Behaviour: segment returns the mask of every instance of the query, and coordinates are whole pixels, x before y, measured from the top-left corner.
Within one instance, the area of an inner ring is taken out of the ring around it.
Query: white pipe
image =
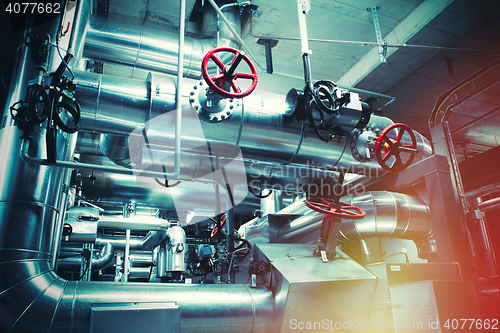
[[[130,243],[130,229],[127,229],[126,232],[126,242],[123,260],[123,267],[124,269],[122,282],[128,282],[129,263]]]
[[[247,46],[243,40],[231,25],[230,23],[221,10],[216,4],[213,0],[208,0],[212,6],[224,21],[228,27],[245,50],[253,61],[260,71],[264,72],[264,70],[257,61],[255,57]]]
[[[180,3],[179,34],[179,48],[177,81],[176,102],[176,115],[175,136],[174,171],[171,173],[165,173],[165,177],[175,178],[179,176],[180,172],[180,167],[181,135],[182,113],[182,89],[183,73],[184,51],[184,42],[185,20],[185,0],[181,0]]]
[[[92,164],[61,161],[58,160],[54,163],[49,163],[46,159],[30,157],[28,154],[29,148],[29,141],[25,139],[21,144],[20,157],[25,163],[32,164],[51,166],[51,167],[66,168],[84,170],[99,171],[120,174],[130,175],[135,176],[134,171],[130,169],[123,167],[105,166]],[[174,177],[172,173],[149,171],[142,171],[140,176],[149,177]],[[177,163],[177,157],[176,158],[176,163],[179,167],[180,171],[180,164]],[[180,159],[180,154],[176,154],[177,155]],[[176,129],[176,135],[177,133],[177,127]]]
[[[307,28],[305,15],[306,15],[303,8],[303,1],[299,0],[297,0],[298,19],[299,23],[300,40],[301,44],[301,50],[302,54],[310,54],[312,53],[308,45],[308,41]]]

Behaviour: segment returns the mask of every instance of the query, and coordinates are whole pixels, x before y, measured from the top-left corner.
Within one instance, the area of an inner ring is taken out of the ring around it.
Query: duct
[[[174,75],[178,74],[178,47],[177,42],[180,34],[127,23],[114,22],[110,24],[105,19],[95,16],[90,22],[85,40],[84,57],[93,60],[120,64],[142,69]],[[201,79],[201,65],[204,55],[210,50],[216,47],[215,36],[213,32],[213,20],[211,14],[206,14],[207,21],[204,25],[203,34],[211,39],[195,39],[188,37],[184,38],[185,43],[183,69],[183,76],[188,78]],[[233,33],[222,27],[221,36],[224,46],[239,48]],[[229,8],[225,11],[230,13],[231,26],[236,27],[236,31],[241,31],[239,11],[237,15]]]
[[[419,248],[419,257],[427,257],[433,255],[436,249],[433,237],[429,209],[419,198],[397,193],[384,191],[375,191],[363,194],[342,197],[339,201],[359,207],[365,211],[366,215],[363,219],[355,220],[342,219],[339,235],[339,241],[344,242],[373,237],[393,237],[413,240]],[[278,243],[309,243],[318,241],[323,214],[309,210],[302,201],[293,205],[292,210],[288,207],[277,213],[281,215],[290,215],[290,223],[275,225],[267,222],[269,230],[269,239],[276,239]],[[254,232],[257,237],[262,237],[262,226],[253,231],[252,222],[239,229],[244,231],[244,237],[251,242]]]
[[[104,245],[98,253],[93,255],[91,264],[92,270],[96,270],[96,271],[104,269],[113,261],[115,252],[113,245],[109,243],[105,243]],[[58,267],[63,270],[66,269],[80,269],[82,262],[82,258],[76,257],[67,257],[59,259],[58,263]]]

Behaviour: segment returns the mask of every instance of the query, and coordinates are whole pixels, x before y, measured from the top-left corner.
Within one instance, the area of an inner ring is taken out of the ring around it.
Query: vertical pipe
[[[230,195],[227,195],[227,245],[228,259],[230,260],[230,264],[232,263],[234,264],[234,241],[234,209],[230,199]],[[234,283],[235,279],[235,269],[230,269],[229,283]],[[228,186],[228,192],[230,191],[229,184]]]
[[[174,169],[173,173],[167,175],[172,178],[177,177],[180,173],[180,157],[181,141],[182,107],[182,89],[183,73],[184,51],[185,20],[185,0],[181,0],[180,3],[179,34],[179,48],[177,81],[176,100],[176,114],[175,137],[175,146],[174,165]]]
[[[126,241],[124,254],[123,263],[124,272],[123,273],[123,277],[122,281],[124,282],[128,282],[129,262],[130,242],[130,229],[127,229],[126,232]]]
[[[310,54],[312,53],[308,46],[308,37],[307,32],[306,17],[305,19],[306,12],[303,7],[303,1],[299,0],[297,0],[298,19],[299,23],[300,36],[301,46],[301,50],[302,54]]]

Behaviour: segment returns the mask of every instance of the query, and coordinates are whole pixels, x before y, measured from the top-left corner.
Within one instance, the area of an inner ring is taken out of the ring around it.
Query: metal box
[[[125,333],[129,332],[132,333],[142,332],[155,333],[180,333],[180,307],[173,303],[160,302],[156,303],[98,303],[92,304],[90,318],[90,333],[110,333],[114,332]]]
[[[261,279],[262,283],[272,290],[275,296],[275,326],[268,332],[294,332],[301,331],[300,325],[310,323],[313,331],[321,331],[328,326],[328,330],[335,330],[335,323],[348,323],[361,318],[367,318],[373,298],[377,278],[362,266],[338,250],[336,260],[323,263],[320,257],[313,255],[315,245],[293,244],[258,244],[254,249],[253,256],[255,261],[264,260],[269,263],[270,272],[266,278]]]

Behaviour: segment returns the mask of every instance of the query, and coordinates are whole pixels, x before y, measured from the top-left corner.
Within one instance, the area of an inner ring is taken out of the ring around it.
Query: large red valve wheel
[[[221,228],[224,228],[225,225],[227,220],[227,215],[225,214],[223,214],[220,219]],[[216,224],[212,230],[211,234],[211,238],[215,238],[216,237],[218,233],[218,228]]]
[[[399,172],[407,168],[412,162],[417,152],[417,142],[414,134],[410,127],[404,124],[397,123],[387,127],[383,130],[378,138],[376,145],[376,155],[378,162],[383,169],[390,172]],[[411,144],[403,144],[402,139],[405,132],[409,134],[411,140]],[[388,136],[391,131],[397,132],[397,136],[395,140],[390,138]],[[402,162],[401,153],[409,154],[406,162]],[[388,164],[389,158],[392,156],[396,157],[394,162],[390,167]]]
[[[317,197],[313,197],[305,200],[306,205],[313,210],[321,213],[331,217],[339,217],[347,219],[359,219],[363,218],[367,214],[363,210],[358,207],[345,203],[341,202],[335,203],[334,199],[329,199]]]
[[[235,49],[227,47],[220,47],[212,50],[205,55],[202,64],[202,74],[205,81],[214,92],[224,97],[231,98],[242,98],[250,94],[255,88],[257,84],[258,78],[256,70],[250,59],[241,52]],[[234,57],[230,65],[226,66],[215,54],[225,52],[233,53]],[[222,73],[211,77],[208,73],[208,63],[211,59],[220,69]],[[240,90],[236,83],[236,79],[247,79],[252,80],[251,85],[247,90],[243,91]],[[242,60],[250,67],[251,74],[237,72],[236,69],[241,61]]]

